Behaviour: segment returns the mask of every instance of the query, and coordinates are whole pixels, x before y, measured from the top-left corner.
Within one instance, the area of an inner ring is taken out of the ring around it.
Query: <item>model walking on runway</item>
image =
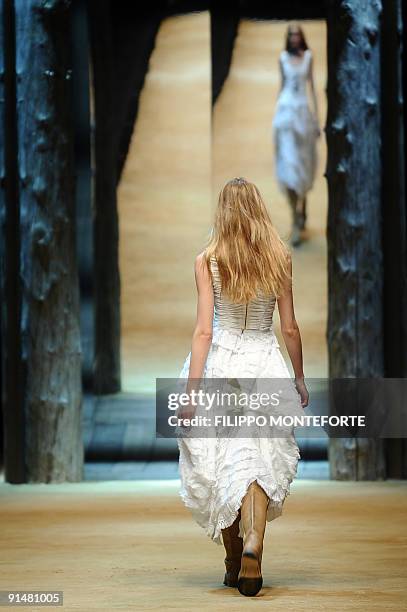
[[[278,184],[287,197],[292,211],[292,228],[291,241],[293,246],[298,246],[301,241],[301,230],[305,229],[306,217],[306,194],[312,187],[314,181],[317,161],[316,141],[320,134],[317,99],[315,91],[313,75],[313,55],[306,42],[302,27],[292,22],[287,28],[286,47],[280,54],[279,62],[281,77],[281,87],[272,124],[275,153],[275,167]],[[313,106],[312,112],[308,103],[307,84],[309,84]]]
[[[189,392],[198,378],[290,378],[290,373],[280,351],[273,327],[273,308],[278,304],[282,333],[295,374],[295,388],[291,381],[299,411],[308,404],[308,394],[304,380],[301,338],[294,312],[291,284],[291,263],[289,251],[275,230],[258,187],[242,178],[235,178],[226,183],[220,193],[211,239],[206,249],[196,257],[195,274],[198,298],[196,323],[191,349],[179,377],[187,379]],[[237,588],[245,596],[255,595],[262,587],[261,563],[266,522],[277,518],[282,512],[282,507],[296,473],[300,454],[293,431],[287,437],[247,438],[178,438],[180,454],[181,497],[197,522],[216,543],[223,543],[226,550],[224,585]],[[194,415],[192,406],[180,412],[183,419]]]

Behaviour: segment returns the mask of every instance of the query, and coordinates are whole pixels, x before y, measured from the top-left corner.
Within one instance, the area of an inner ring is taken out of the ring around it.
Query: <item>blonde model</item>
[[[189,390],[200,378],[290,378],[290,373],[280,351],[273,327],[273,308],[278,304],[282,333],[294,371],[295,383],[294,395],[298,401],[300,412],[308,403],[308,394],[304,380],[301,338],[294,311],[291,283],[292,266],[289,251],[275,230],[262,197],[257,187],[243,178],[235,178],[226,183],[220,193],[211,239],[206,249],[196,257],[195,274],[198,295],[197,316],[191,349],[179,377],[188,380]],[[262,587],[261,563],[266,522],[277,518],[282,512],[283,504],[296,473],[300,454],[293,431],[287,437],[253,438],[179,439],[181,488],[180,495],[195,519],[215,543],[223,543],[226,551],[224,585],[237,588],[244,596],[256,595]],[[194,414],[193,407],[185,407],[180,414],[186,419]]]

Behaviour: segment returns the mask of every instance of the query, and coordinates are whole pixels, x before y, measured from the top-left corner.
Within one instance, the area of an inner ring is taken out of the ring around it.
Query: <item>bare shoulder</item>
[[[200,267],[205,263],[205,250],[201,252],[195,257],[195,268]]]
[[[200,262],[204,261],[205,255],[205,250],[203,250],[196,256],[195,261],[196,262]]]
[[[208,275],[208,271],[206,263],[205,252],[205,250],[201,252],[195,257],[194,268],[195,266],[195,272],[197,276],[204,277]]]
[[[287,257],[286,255],[287,261],[287,265],[290,270],[292,269],[292,255],[290,251],[288,249],[287,251]]]

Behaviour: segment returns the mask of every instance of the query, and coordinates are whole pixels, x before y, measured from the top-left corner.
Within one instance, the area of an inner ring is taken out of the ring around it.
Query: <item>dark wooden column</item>
[[[138,114],[140,96],[148,70],[150,57],[155,45],[155,41],[162,19],[166,17],[170,9],[159,3],[147,5],[143,3],[116,3],[112,2],[110,24],[112,33],[114,86],[112,90],[115,113],[115,130],[117,134],[117,182],[118,184],[124,167]]]
[[[84,391],[93,391],[94,339],[93,277],[94,270],[93,255],[93,217],[92,192],[91,137],[90,106],[90,67],[87,10],[87,0],[75,0],[72,5],[72,61],[73,73],[72,77],[74,134],[75,142],[76,202],[76,239],[80,292],[81,330],[82,360],[82,376]]]
[[[382,188],[383,240],[385,275],[384,291],[385,317],[385,355],[386,375],[396,377],[407,377],[407,258],[406,225],[407,211],[405,197],[405,170],[403,100],[402,77],[402,39],[401,4],[400,0],[387,0],[383,5],[382,34],[382,72],[383,76],[382,99],[383,119],[382,132],[383,184]]]
[[[16,93],[15,57],[15,13],[13,0],[5,0],[0,6],[0,134],[0,226],[1,286],[1,383],[3,438],[4,442],[3,451],[6,481],[13,483],[25,483],[25,429],[23,379],[20,366],[21,346],[20,320],[21,316],[21,295],[19,277],[19,262],[20,246],[17,154]]]
[[[28,0],[15,3],[16,27],[17,116],[20,223],[19,319],[20,364],[11,383],[19,385],[23,397],[26,429],[25,452],[26,482],[78,481],[82,479],[83,453],[81,418],[81,353],[79,327],[78,283],[74,236],[74,183],[70,41],[70,2],[63,0]],[[8,403],[5,410],[12,411],[16,408]],[[5,350],[12,351],[10,344]]]
[[[381,377],[384,373],[383,344],[383,277],[381,203],[381,124],[380,101],[381,82],[380,61],[380,26],[381,4],[378,0],[330,0],[328,16],[328,108],[327,131],[328,155],[327,172],[329,199],[328,228],[328,288],[329,296],[328,329],[329,370],[331,378],[352,377]],[[372,439],[350,439],[338,438],[330,440],[329,450],[331,478],[349,480],[380,479],[385,476],[383,441]]]
[[[400,0],[386,0],[383,5],[381,47],[382,53],[382,110],[383,114],[382,131],[382,154],[383,172],[382,195],[384,277],[384,337],[385,371],[387,377],[407,377],[407,237],[406,233],[407,211],[405,196],[405,148],[404,131],[402,66],[403,58],[403,30]],[[387,439],[386,444],[387,476],[394,478],[407,478],[407,448],[406,439]]]
[[[94,362],[94,392],[98,394],[118,392],[121,387],[120,349],[120,282],[118,252],[119,233],[116,189],[117,185],[117,153],[118,149],[117,110],[114,104],[114,70],[110,4],[110,0],[91,0],[88,4],[88,19],[90,30],[93,100],[94,106],[94,306],[95,317],[94,328],[95,357]]]
[[[212,77],[212,106],[214,105],[221,92],[226,79],[229,73],[235,41],[237,35],[240,18],[239,8],[237,4],[227,5],[223,5],[220,3],[213,3],[210,10],[211,22],[211,55]]]

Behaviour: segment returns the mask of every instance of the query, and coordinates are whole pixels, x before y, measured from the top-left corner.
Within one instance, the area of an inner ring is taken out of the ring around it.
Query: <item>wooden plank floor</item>
[[[0,537],[1,555],[0,589],[64,590],[64,610],[182,610],[245,611],[249,610],[298,611],[405,611],[407,575],[406,553],[407,533],[407,484],[400,481],[350,483],[304,480],[294,481],[282,515],[267,526],[264,557],[264,588],[259,598],[243,598],[236,590],[223,587],[223,549],[212,542],[192,519],[178,496],[178,482],[166,481],[78,483],[55,485],[18,485],[0,484]]]

